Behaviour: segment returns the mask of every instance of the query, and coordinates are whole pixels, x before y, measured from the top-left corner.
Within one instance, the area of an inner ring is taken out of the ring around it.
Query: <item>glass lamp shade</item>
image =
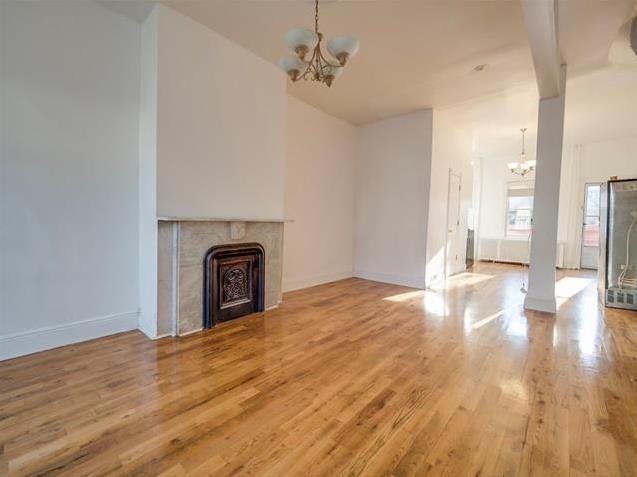
[[[348,36],[338,36],[329,40],[327,44],[327,49],[330,54],[339,60],[340,64],[344,65],[348,59],[356,55],[360,47],[360,42],[355,38]]]
[[[296,53],[300,58],[304,58],[307,53],[315,48],[319,40],[317,33],[307,28],[293,28],[284,35],[283,40],[290,50]]]
[[[522,165],[527,169],[532,170],[535,168],[536,164],[536,160],[528,160]]]
[[[509,162],[511,163],[507,163],[507,167],[512,171],[514,171],[519,168],[520,164],[517,162]]]
[[[299,58],[295,56],[288,55],[288,56],[283,57],[278,61],[279,66],[292,80],[296,80],[305,70],[308,65]]]

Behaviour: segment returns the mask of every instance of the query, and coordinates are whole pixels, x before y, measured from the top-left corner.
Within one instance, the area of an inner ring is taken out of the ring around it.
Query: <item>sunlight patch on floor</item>
[[[577,277],[564,277],[557,281],[555,285],[556,304],[558,308],[574,296],[583,290],[588,286],[595,281],[594,279]]]
[[[501,316],[505,313],[505,310],[501,310],[480,320],[472,324],[471,324],[470,328],[474,330],[477,329],[481,328],[482,326],[486,325]]]
[[[439,316],[444,316],[448,314],[448,309],[446,305],[444,296],[431,290],[416,290],[386,297],[382,299],[384,300],[399,303],[407,303],[412,302],[416,303],[421,302],[426,312]]]
[[[507,336],[511,337],[524,338],[528,338],[528,327],[529,325],[526,316],[523,314],[517,314],[510,317],[505,331],[506,331]]]
[[[425,290],[415,290],[417,291],[407,292],[390,296],[383,298],[383,300],[395,302],[406,302],[414,300],[419,300],[425,297]]]
[[[470,286],[493,278],[493,275],[482,274],[466,272],[451,276],[445,281],[431,287],[437,290],[448,290]]]

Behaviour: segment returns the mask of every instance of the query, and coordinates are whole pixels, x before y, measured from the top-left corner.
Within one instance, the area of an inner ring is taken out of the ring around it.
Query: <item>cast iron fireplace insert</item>
[[[204,328],[210,328],[220,323],[253,313],[264,311],[264,283],[265,279],[264,250],[259,243],[245,243],[211,247],[204,256],[204,308],[203,312]]]

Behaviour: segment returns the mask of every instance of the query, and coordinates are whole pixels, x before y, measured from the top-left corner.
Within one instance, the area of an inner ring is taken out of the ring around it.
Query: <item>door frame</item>
[[[452,177],[457,177],[459,184],[458,196],[457,225],[459,229],[461,215],[462,189],[462,174],[459,172],[454,172],[451,167],[448,170],[448,179],[446,211],[445,226],[445,242],[443,258],[443,274],[445,281],[450,275],[448,272],[448,259],[449,237],[449,214],[450,210],[451,188]]]
[[[588,198],[587,189],[589,185],[595,185],[599,186],[601,191],[602,182],[594,180],[585,180],[582,187],[581,193],[584,197],[583,204],[581,208],[581,218],[579,232],[579,268],[583,269],[582,263],[582,259],[585,247],[584,242],[584,229],[586,217],[587,207]],[[598,245],[598,253],[599,251],[599,243]],[[598,214],[598,218],[601,219],[601,218]],[[600,227],[602,226],[600,222]]]

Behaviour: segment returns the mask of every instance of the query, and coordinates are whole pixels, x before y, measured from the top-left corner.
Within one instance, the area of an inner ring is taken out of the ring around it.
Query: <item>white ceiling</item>
[[[534,74],[519,3],[503,0],[484,1],[462,0],[405,0],[385,1],[341,0],[320,5],[320,28],[327,38],[339,34],[349,33],[361,40],[361,50],[331,88],[310,82],[290,83],[288,89],[291,94],[331,114],[356,124],[361,124],[427,107],[455,102],[498,91],[508,86],[533,80]],[[274,63],[287,52],[281,36],[290,28],[296,26],[313,26],[313,3],[305,0],[210,0],[206,1],[168,0],[162,2],[198,21]],[[477,72],[472,68],[480,63],[489,65],[483,72]]]
[[[356,124],[362,124],[422,108],[446,105],[493,93],[534,81],[533,67],[519,1],[506,0],[340,0],[322,2],[320,8],[320,30],[328,37],[346,32],[361,40],[361,51],[330,90],[322,84],[302,82],[288,85],[291,94],[331,114]],[[306,0],[161,0],[166,4],[274,63],[287,52],[281,37],[292,26],[313,26],[313,2]],[[563,57],[568,62],[570,76],[606,65],[610,45],[621,25],[629,19],[635,0],[560,0],[560,38]],[[479,63],[488,67],[480,73],[473,70]]]
[[[537,87],[519,0],[325,0],[320,3],[320,29],[326,36],[347,33],[361,39],[361,51],[331,89],[316,83],[289,83],[288,89],[291,94],[331,114],[355,124],[362,124],[427,107],[454,109],[458,121],[474,132],[476,154],[485,157],[519,149],[519,127],[529,127],[528,144],[533,152],[537,117]],[[635,10],[635,0],[559,0],[559,37],[561,54],[568,65],[567,106],[565,125],[566,142],[575,143],[637,134],[634,112],[637,108],[637,67],[608,66],[609,49],[621,26],[627,22]],[[292,26],[313,26],[313,2],[306,0],[161,0],[167,5],[209,27],[274,64],[286,51],[281,37]],[[139,20],[148,12],[154,0],[98,0],[110,7]],[[474,66],[486,63],[484,71],[476,72]]]
[[[567,82],[566,95],[564,140],[566,144],[580,144],[637,135],[637,66],[609,66],[604,68],[572,78]],[[452,116],[458,126],[474,136],[474,156],[488,159],[492,158],[515,157],[520,151],[521,144],[520,128],[527,127],[527,152],[534,158],[537,126],[537,93],[533,85],[524,85],[492,95],[442,109]]]

